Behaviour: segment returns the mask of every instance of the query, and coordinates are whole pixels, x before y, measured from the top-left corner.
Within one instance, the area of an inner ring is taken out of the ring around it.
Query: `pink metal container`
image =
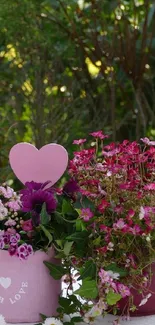
[[[61,281],[56,281],[50,276],[49,271],[42,261],[50,261],[54,263],[54,252],[52,249],[48,255],[41,251],[34,252],[34,255],[29,256],[28,260],[22,261],[15,256],[11,257],[7,251],[0,250],[0,312],[5,318],[8,323],[31,323],[41,321],[39,313],[49,316],[56,315],[56,310],[58,306],[58,296],[61,290]]]
[[[151,267],[152,276],[152,280],[148,287],[148,292],[146,292],[145,297],[149,293],[153,294],[152,295],[144,305],[140,306],[139,305],[141,302],[143,298],[142,294],[139,294],[138,291],[138,287],[137,290],[131,290],[133,295],[134,295],[134,305],[139,309],[135,311],[130,313],[130,316],[137,317],[144,316],[155,315],[155,263],[153,263]],[[120,307],[120,314],[123,310],[125,314],[126,313],[126,309],[127,299],[124,299],[119,303]]]

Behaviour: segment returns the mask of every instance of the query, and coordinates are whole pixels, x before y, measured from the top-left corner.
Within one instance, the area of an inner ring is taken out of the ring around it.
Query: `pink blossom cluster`
[[[10,255],[14,257],[14,255],[19,257],[19,259],[23,260],[27,259],[29,255],[33,254],[33,249],[31,245],[27,244],[21,244],[21,238],[20,231],[25,230],[23,231],[28,231],[32,230],[32,220],[22,220],[22,218],[17,215],[21,213],[21,202],[20,197],[12,188],[5,184],[2,186],[0,186],[0,229],[1,227],[0,234],[0,249],[7,249]]]
[[[92,231],[90,245],[93,259],[98,269],[100,296],[104,296],[109,288],[114,292],[120,294],[122,298],[129,297],[132,293],[131,287],[138,283],[142,291],[146,288],[149,280],[144,281],[144,276],[143,271],[146,266],[150,265],[154,257],[155,210],[155,141],[152,141],[147,138],[141,139],[141,143],[125,140],[121,143],[115,143],[103,144],[107,137],[101,131],[90,133],[95,139],[95,147],[85,148],[81,147],[86,141],[78,140],[74,143],[80,146],[81,150],[75,151],[73,159],[70,163],[69,170],[71,177],[77,181],[81,195],[80,203],[84,202],[85,198],[89,199],[95,208],[87,207],[84,203],[79,214],[79,218],[83,221],[85,229]],[[112,265],[113,262],[119,269],[124,269],[126,275],[119,281],[113,278],[106,270],[106,266]]]
[[[13,215],[13,214],[21,209],[21,205],[20,198],[14,190],[10,187],[6,185],[4,186],[0,186],[0,221],[7,219],[9,215],[10,216]]]
[[[6,231],[1,231],[0,234],[0,249],[4,249],[7,248],[10,255],[13,256],[17,256],[22,260],[29,258],[27,257],[33,253],[33,249],[31,245],[23,244],[20,245],[20,243],[21,237],[19,233]]]
[[[105,289],[106,293],[111,289],[115,292],[120,294],[122,297],[123,298],[127,297],[131,295],[130,289],[125,285],[117,281],[115,281],[119,279],[119,273],[115,273],[112,271],[105,271],[105,270],[101,268],[99,272],[99,279],[100,277],[101,284],[105,285]]]

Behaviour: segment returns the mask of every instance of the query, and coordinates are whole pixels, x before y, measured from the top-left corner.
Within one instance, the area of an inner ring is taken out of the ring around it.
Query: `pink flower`
[[[134,254],[130,254],[128,257],[130,260],[131,264],[134,269],[138,268],[137,267],[134,256],[132,255]]]
[[[6,204],[7,206],[8,207],[14,211],[17,211],[21,209],[20,201],[18,200],[14,200],[16,201],[11,201]]]
[[[104,135],[102,131],[96,131],[98,132],[94,132],[90,133],[90,135],[96,138],[100,138],[101,140],[109,137],[108,135]]]
[[[100,269],[99,274],[98,274],[101,280],[101,283],[104,284],[110,281],[110,277],[107,271],[105,271],[102,269]]]
[[[144,186],[144,190],[151,190],[149,191],[154,190],[155,190],[155,183],[151,183],[149,184],[148,184]]]
[[[33,228],[32,224],[32,220],[30,219],[28,220],[23,222],[22,227],[23,230],[27,232],[27,231],[31,231]]]
[[[105,254],[107,251],[107,246],[102,246],[104,247],[97,248],[96,251],[100,253]]]
[[[133,228],[129,228],[131,229],[129,230],[133,235],[137,235],[141,233],[141,229],[139,225],[136,224],[136,226],[135,224]]]
[[[11,227],[16,225],[16,221],[12,219],[10,219],[6,221],[5,224],[6,226]]]
[[[134,190],[135,186],[136,186],[136,182],[132,181],[133,182],[128,182],[120,184],[119,187],[120,189],[125,190]]]
[[[114,209],[114,211],[118,214],[122,213],[123,211],[123,206],[119,205],[117,205]]]
[[[120,283],[119,283],[117,287],[120,294],[123,298],[127,296],[130,296],[131,294],[130,289],[126,286]]]
[[[93,216],[93,214],[91,210],[89,209],[91,208],[83,208],[85,209],[81,209],[81,218],[85,221],[89,221]]]
[[[121,230],[126,227],[126,225],[123,219],[121,217],[117,222],[113,224],[113,229],[116,230]]]
[[[131,226],[133,223],[132,219],[135,214],[135,211],[132,209],[131,208],[128,212],[127,216],[126,217],[127,220],[129,225]]]
[[[128,217],[132,218],[135,214],[135,211],[132,209],[131,208],[128,212]]]
[[[103,199],[98,207],[98,210],[102,213],[104,213],[105,209],[110,205],[108,201],[107,203],[107,201]]]
[[[11,198],[16,194],[12,188],[8,186],[7,187],[1,186],[0,186],[0,191],[3,196],[8,199]]]
[[[100,226],[100,230],[103,231],[107,232],[107,233],[111,231],[111,228],[106,226],[107,225],[101,224]]]
[[[107,151],[109,152],[103,150],[102,153],[104,156],[108,157],[112,157],[119,153],[121,151],[117,148],[111,151]]]
[[[146,137],[144,138],[139,139],[144,143],[149,146],[155,146],[155,141],[150,141],[149,138]]]
[[[7,232],[10,234],[11,234],[15,235],[16,233],[16,229],[14,228],[7,228]]]
[[[86,139],[80,139],[78,140],[74,140],[73,143],[74,144],[80,145],[86,142]]]

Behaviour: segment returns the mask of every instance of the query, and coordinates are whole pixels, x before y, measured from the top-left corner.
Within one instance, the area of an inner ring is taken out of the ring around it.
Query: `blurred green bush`
[[[97,0],[31,0],[0,0],[0,137],[1,154],[0,159],[0,172],[1,180],[12,177],[8,164],[8,152],[12,145],[20,141],[27,141],[35,144],[39,147],[48,142],[57,142],[65,145],[71,155],[73,149],[72,142],[75,138],[84,137],[91,131],[102,129],[110,134],[113,140],[130,139],[136,139],[147,135],[151,137],[155,136],[155,2],[150,0],[109,0],[105,1]]]

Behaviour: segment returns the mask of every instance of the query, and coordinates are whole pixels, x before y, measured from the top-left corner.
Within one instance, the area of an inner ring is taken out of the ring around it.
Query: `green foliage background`
[[[20,141],[26,141],[34,143],[38,148],[49,142],[57,142],[65,146],[71,154],[73,149],[72,142],[74,138],[85,137],[91,131],[102,129],[110,134],[112,140],[132,139],[138,139],[143,136],[149,136],[154,137],[155,133],[155,2],[150,0],[22,0],[0,0],[0,144],[1,148],[0,163],[0,176],[2,180],[10,177],[10,170],[8,166],[8,154],[12,145]]]

